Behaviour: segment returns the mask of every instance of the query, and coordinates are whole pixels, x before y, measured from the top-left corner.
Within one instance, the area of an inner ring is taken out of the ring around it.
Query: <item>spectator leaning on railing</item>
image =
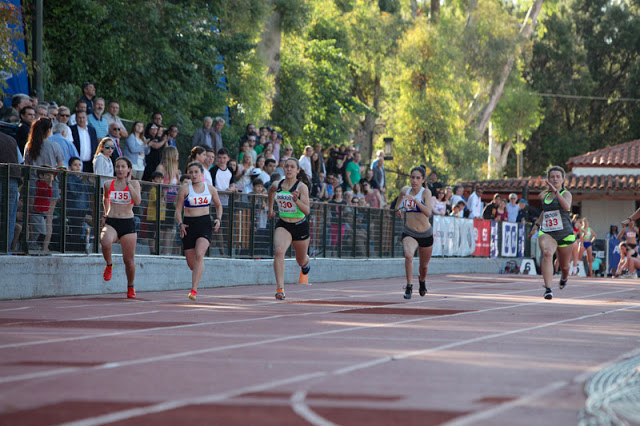
[[[476,185],[473,193],[469,197],[469,199],[467,203],[467,207],[469,212],[469,218],[482,218],[482,202],[481,198],[484,191],[482,187],[478,185]]]
[[[9,189],[9,198],[8,237],[8,242],[10,245],[13,239],[16,220],[18,202],[19,170],[10,170]],[[18,157],[17,144],[14,138],[0,132],[0,163],[18,164]],[[0,205],[5,202],[4,198],[6,191],[4,179],[0,179]],[[3,207],[0,217],[7,211]],[[5,250],[2,246],[1,250]]]
[[[101,176],[105,176],[114,177],[114,167],[111,158],[116,147],[110,137],[106,137],[101,139],[94,155],[93,164],[94,173]]]

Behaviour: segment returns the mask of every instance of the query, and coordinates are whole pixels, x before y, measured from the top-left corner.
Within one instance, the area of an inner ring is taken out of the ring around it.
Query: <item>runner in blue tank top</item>
[[[570,263],[572,256],[572,246],[576,239],[571,222],[570,214],[572,201],[572,194],[564,188],[565,170],[558,166],[551,166],[547,172],[547,188],[540,195],[542,202],[542,213],[536,221],[529,236],[530,237],[539,229],[538,240],[543,256],[541,268],[543,276],[545,289],[544,298],[550,300],[554,297],[551,288],[554,270],[553,256],[556,251],[561,273],[559,288],[563,289],[566,285],[570,270]]]
[[[407,282],[404,295],[404,299],[410,299],[412,295],[413,260],[417,248],[419,251],[419,293],[422,297],[427,293],[426,284],[426,278],[428,270],[428,264],[431,258],[433,246],[433,230],[429,220],[432,210],[432,198],[431,191],[423,186],[425,181],[426,171],[421,167],[415,167],[411,170],[410,179],[410,185],[402,189],[396,203],[396,214],[401,218],[404,210],[406,219],[401,239],[404,251],[405,261],[405,270]]]

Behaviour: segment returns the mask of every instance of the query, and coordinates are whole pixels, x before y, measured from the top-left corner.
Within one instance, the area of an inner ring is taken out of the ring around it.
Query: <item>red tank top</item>
[[[134,204],[133,198],[131,196],[128,186],[123,190],[115,190],[115,180],[113,180],[110,185],[108,197],[111,203],[118,204]]]

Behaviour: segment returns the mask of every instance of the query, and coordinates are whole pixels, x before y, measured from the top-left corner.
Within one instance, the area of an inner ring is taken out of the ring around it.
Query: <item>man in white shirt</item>
[[[111,100],[107,108],[108,113],[105,113],[103,117],[107,120],[109,126],[113,123],[117,123],[120,128],[120,138],[125,140],[128,136],[128,132],[127,132],[123,123],[119,116],[118,117],[120,107],[118,102]]]
[[[300,157],[299,161],[299,165],[305,172],[310,182],[311,182],[312,178],[312,169],[311,158],[313,154],[313,148],[310,146],[306,146],[304,150],[304,154]]]
[[[483,188],[478,185],[476,185],[474,192],[470,195],[467,203],[467,207],[469,211],[469,218],[482,218],[482,202],[481,198],[483,193]]]
[[[98,146],[98,139],[94,128],[88,125],[87,118],[87,113],[84,111],[78,111],[76,114],[77,124],[71,126],[71,131],[75,147],[80,155],[79,157],[83,163],[83,172],[93,173],[93,165],[92,161]]]
[[[517,194],[511,193],[509,196],[509,201],[507,205],[506,204],[506,209],[508,213],[508,222],[516,223],[517,217],[520,209],[518,203],[518,199]]]

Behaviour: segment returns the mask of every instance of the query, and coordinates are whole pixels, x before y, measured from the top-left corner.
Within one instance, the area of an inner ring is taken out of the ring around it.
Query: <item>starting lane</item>
[[[0,424],[14,416],[41,418],[65,411],[58,406],[76,400],[117,403],[107,413],[92,406],[60,416],[58,423],[99,424],[128,421],[159,424],[187,412],[205,417],[218,413],[223,423],[233,418],[247,419],[249,410],[273,419],[269,406],[276,405],[282,418],[318,424],[354,424],[373,416],[372,424],[387,424],[393,414],[418,424],[437,424],[447,421],[481,420],[478,413],[506,416],[528,409],[546,395],[570,387],[575,395],[582,389],[575,377],[638,346],[639,295],[634,282],[622,280],[574,280],[550,302],[542,299],[541,279],[511,276],[429,276],[429,295],[402,301],[402,279],[333,283],[305,287],[289,286],[285,303],[274,301],[272,287],[207,289],[197,304],[185,303],[183,292],[143,293],[144,302],[114,302],[111,296],[102,307],[98,299],[72,298],[2,302],[0,350],[4,361],[0,381],[20,390],[1,395],[13,408],[0,412]],[[544,411],[549,420],[571,420],[574,424],[585,397],[575,397],[564,406]],[[145,381],[131,383],[131,376],[144,375]],[[434,423],[424,423],[426,417],[439,420]]]

